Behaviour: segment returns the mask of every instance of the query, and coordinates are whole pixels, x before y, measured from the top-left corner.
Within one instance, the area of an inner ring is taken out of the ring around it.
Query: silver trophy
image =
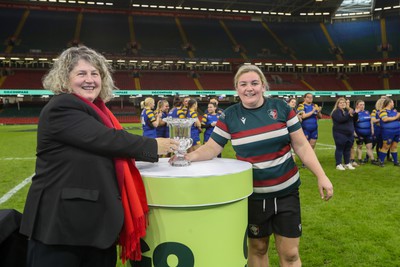
[[[169,134],[170,138],[178,141],[179,143],[178,149],[174,152],[176,156],[169,162],[173,166],[180,167],[188,166],[192,163],[185,159],[186,150],[191,147],[193,143],[193,139],[191,137],[191,127],[196,120],[197,119],[191,118],[187,118],[183,119],[168,117],[163,119],[167,124],[169,128]]]

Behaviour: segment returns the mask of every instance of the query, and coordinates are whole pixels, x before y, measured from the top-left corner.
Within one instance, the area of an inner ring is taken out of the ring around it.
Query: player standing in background
[[[167,124],[162,120],[168,116],[169,104],[167,100],[159,100],[157,104],[156,114],[158,114],[160,115],[160,119],[158,127],[156,128],[157,136],[158,137],[169,137],[169,133]]]
[[[155,138],[157,137],[156,128],[158,127],[160,120],[160,116],[154,113],[153,110],[155,103],[154,99],[150,97],[148,97],[143,101],[141,102],[141,106],[142,110],[141,115],[141,122],[143,131],[142,135],[148,137]]]
[[[357,157],[360,164],[366,164],[370,158],[372,164],[376,164],[378,162],[374,158],[372,146],[373,127],[371,123],[371,115],[369,111],[365,110],[365,102],[362,100],[357,100],[356,105],[355,112],[358,114],[357,121],[355,121],[356,141],[357,145]],[[362,161],[362,147],[365,142],[367,157]]]
[[[222,114],[224,110],[223,109],[218,107],[219,102],[218,101],[216,98],[211,98],[209,101],[209,103],[211,103],[215,104],[216,107],[216,111],[215,111],[218,115]],[[208,114],[208,107],[204,112],[204,114]]]
[[[200,136],[200,132],[202,131],[201,127],[201,123],[198,117],[198,113],[197,110],[198,106],[196,100],[191,98],[188,102],[186,117],[196,119],[196,120],[191,127],[191,138],[193,139],[193,143],[191,147],[188,150],[188,152],[191,152],[197,149],[201,146]]]
[[[168,117],[175,118],[185,118],[186,116],[186,115],[182,107],[183,107],[183,105],[182,101],[179,96],[175,96],[173,102],[173,107],[168,113]]]
[[[315,149],[316,144],[318,137],[318,121],[322,116],[321,109],[318,105],[313,103],[313,95],[310,93],[306,93],[303,98],[304,98],[304,102],[299,104],[297,111],[298,114],[301,113],[301,120],[302,118],[301,124],[303,131],[312,148]]]
[[[380,111],[382,108],[383,103],[386,97],[384,98],[382,97],[376,101],[375,108],[371,113],[371,124],[372,122],[374,128],[373,143],[373,148],[375,147],[377,156],[377,158],[379,154],[379,150],[382,146],[382,139],[380,123],[379,115]]]
[[[216,111],[217,107],[215,103],[210,102],[208,105],[207,112],[207,114],[204,114],[202,118],[201,124],[202,128],[204,128],[206,129],[204,133],[204,143],[206,143],[210,137],[213,131],[220,114],[217,114]]]
[[[382,133],[382,139],[383,141],[382,148],[380,148],[378,156],[380,161],[379,163],[381,167],[383,167],[385,158],[389,150],[392,156],[393,160],[394,166],[400,166],[398,159],[397,146],[399,140],[400,124],[399,117],[400,119],[400,114],[394,107],[394,103],[392,99],[386,98],[383,103],[383,107],[379,114]]]

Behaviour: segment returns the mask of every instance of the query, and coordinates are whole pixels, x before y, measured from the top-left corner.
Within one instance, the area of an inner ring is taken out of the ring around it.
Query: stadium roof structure
[[[147,3],[162,4],[167,5],[167,1],[171,5],[195,7],[211,8],[223,10],[235,10],[239,11],[238,13],[243,10],[250,11],[259,11],[263,12],[287,14],[313,13],[317,12],[322,13],[334,13],[343,0],[270,0],[267,1],[263,0],[252,0],[248,1],[244,0],[177,0],[179,1],[169,0],[165,1],[161,0],[150,1],[144,0],[134,0],[135,3],[141,3],[139,4]]]
[[[389,13],[395,13],[400,14],[400,5],[399,0],[90,0],[86,1],[80,0],[0,0],[0,4],[5,2],[25,4],[56,5],[103,8],[114,8],[128,10],[134,10],[138,9],[159,11],[160,10],[168,11],[195,12],[226,13],[230,15],[249,15],[253,16],[257,15],[265,17],[319,17],[325,19],[335,19],[365,17],[379,17]]]

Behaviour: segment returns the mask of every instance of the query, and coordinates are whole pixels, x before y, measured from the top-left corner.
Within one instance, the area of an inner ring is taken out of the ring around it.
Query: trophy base
[[[183,167],[190,166],[191,164],[191,162],[184,159],[175,159],[174,161],[170,162],[170,165],[176,167]]]

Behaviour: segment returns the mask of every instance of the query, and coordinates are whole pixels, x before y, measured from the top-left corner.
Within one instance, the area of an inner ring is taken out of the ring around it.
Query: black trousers
[[[46,245],[39,241],[30,239],[28,244],[27,267],[55,267],[53,266],[61,267],[115,267],[117,258],[116,246],[115,245],[107,249],[100,249],[92,247],[84,246],[54,245]]]
[[[26,237],[19,233],[20,224],[22,215],[19,211],[8,209],[0,210],[0,267],[6,267],[10,266],[15,267],[25,267],[26,263],[27,245],[28,241]]]
[[[345,165],[346,164],[350,163],[351,149],[353,145],[354,141],[354,137],[352,134],[348,135],[343,134],[341,133],[333,132],[333,136],[336,148],[335,152],[335,156],[336,164],[337,165],[342,163],[342,156],[344,160]]]

